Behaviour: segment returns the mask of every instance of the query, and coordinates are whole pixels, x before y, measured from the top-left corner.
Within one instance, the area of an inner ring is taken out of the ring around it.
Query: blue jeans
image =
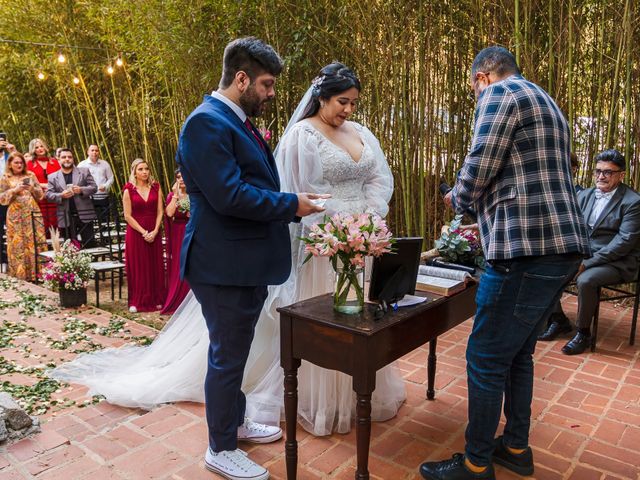
[[[493,263],[481,278],[476,298],[477,308],[473,328],[466,351],[469,401],[468,408],[469,421],[466,431],[466,457],[477,466],[486,466],[490,464],[493,451],[493,441],[499,423],[503,397],[506,422],[504,433],[504,444],[514,448],[526,448],[528,444],[533,388],[533,354],[539,332],[550,315],[564,288],[574,276],[581,261],[577,255],[569,254],[519,258]]]

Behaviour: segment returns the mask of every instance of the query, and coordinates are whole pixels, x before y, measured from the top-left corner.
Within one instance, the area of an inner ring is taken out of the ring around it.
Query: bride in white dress
[[[283,371],[280,365],[279,317],[276,309],[301,300],[334,291],[335,274],[327,258],[315,258],[304,264],[304,245],[299,239],[312,224],[322,219],[322,214],[371,212],[385,217],[393,190],[393,178],[377,139],[367,128],[347,120],[355,107],[361,86],[354,73],[342,64],[334,63],[323,68],[294,113],[276,150],[276,162],[281,179],[282,191],[328,193],[333,196],[325,203],[326,212],[304,218],[301,224],[291,224],[292,273],[283,285],[269,287],[269,294],[258,322],[246,367],[242,387],[247,399],[246,415],[254,421],[277,425],[283,416]],[[203,386],[207,363],[208,335],[199,304],[191,292],[149,347],[128,346],[80,355],[72,362],[59,366],[50,373],[53,378],[88,386],[90,394],[101,394],[112,404],[149,409],[161,403],[183,401],[205,402]],[[329,435],[332,431],[345,433],[350,430],[356,402],[351,377],[339,372],[324,369],[303,361],[298,376],[298,420],[305,429],[315,435]],[[394,364],[377,371],[376,388],[372,397],[372,421],[383,421],[393,417],[406,397],[404,383]]]

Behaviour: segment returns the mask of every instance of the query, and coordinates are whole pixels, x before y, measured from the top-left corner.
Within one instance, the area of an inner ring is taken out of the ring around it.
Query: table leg
[[[357,393],[356,418],[357,458],[357,468],[355,476],[356,480],[369,480],[368,462],[371,426],[371,393],[365,394]]]
[[[429,348],[428,363],[427,368],[428,370],[427,375],[428,373],[427,400],[434,400],[435,396],[435,385],[436,363],[436,358],[437,338],[435,338],[429,342]]]
[[[298,368],[300,364],[300,360],[294,361],[292,368],[285,368],[284,373],[284,399],[285,413],[286,431],[285,452],[287,476],[287,480],[295,480],[297,476],[297,443],[296,436],[297,414],[298,399],[297,386],[298,385],[297,374]]]

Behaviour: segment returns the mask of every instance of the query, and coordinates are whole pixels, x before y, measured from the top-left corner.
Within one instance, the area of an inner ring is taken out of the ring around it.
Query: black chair
[[[605,285],[598,288],[597,293],[599,300],[593,319],[593,324],[590,349],[593,353],[595,350],[598,330],[599,312],[600,302],[620,300],[630,298],[634,298],[631,327],[629,339],[629,345],[634,345],[638,314],[638,310],[640,297],[640,268],[635,279],[629,282]],[[571,283],[570,287],[574,287],[566,290],[566,292],[576,296],[575,283]],[[612,293],[612,295],[603,296],[603,290]],[[629,285],[631,289],[623,288]]]
[[[595,351],[597,333],[598,329],[599,309],[600,302],[618,300],[629,298],[634,298],[631,327],[629,339],[629,345],[634,345],[636,329],[637,325],[638,309],[640,297],[640,268],[638,273],[633,281],[622,284],[605,285],[598,289],[598,294],[599,302],[593,320],[593,330],[591,344],[591,352]],[[613,292],[613,296],[602,296],[602,290]],[[627,285],[631,286],[630,290],[622,288]]]

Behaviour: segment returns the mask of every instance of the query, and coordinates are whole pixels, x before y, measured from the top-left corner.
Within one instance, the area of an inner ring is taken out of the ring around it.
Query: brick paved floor
[[[562,356],[560,348],[566,340],[539,344],[536,354],[536,377],[531,441],[536,461],[536,479],[640,479],[640,348],[627,345],[631,309],[605,304],[601,310],[601,335],[597,352],[574,357]],[[151,412],[118,407],[102,402],[81,408],[74,406],[55,411],[55,407],[41,417],[43,424],[41,434],[0,449],[0,479],[74,480],[79,479],[160,479],[191,480],[219,478],[203,469],[202,456],[206,443],[206,431],[202,405],[189,403],[168,405]],[[467,400],[464,353],[471,322],[468,321],[439,339],[439,350],[436,401],[425,401],[426,349],[418,349],[398,362],[406,380],[408,398],[397,417],[388,422],[373,424],[369,470],[373,479],[418,479],[417,468],[423,460],[444,458],[463,447]],[[38,365],[52,361],[57,364],[76,355],[67,350],[53,350],[50,345],[52,339],[60,338],[62,327],[71,317],[107,327],[112,315],[99,310],[86,308],[76,312],[52,312],[41,318],[29,317],[25,321],[36,330],[17,337],[13,347],[1,349],[0,355],[20,365]],[[355,433],[316,438],[299,429],[299,479],[353,479],[355,470]],[[247,446],[250,457],[268,467],[274,479],[285,479],[283,440],[267,446]],[[86,400],[85,389],[71,385],[54,394],[60,399]],[[89,337],[103,345],[121,345],[125,340],[87,332]],[[129,335],[154,335],[150,328],[128,322]],[[17,308],[4,308],[0,313],[7,321],[16,322],[20,316]],[[21,289],[45,295],[55,305],[55,295],[32,285],[20,285]],[[27,383],[35,381],[24,375],[13,373],[2,377],[16,383]],[[0,298],[8,302],[16,298],[16,290],[0,290]],[[575,299],[570,297],[563,300],[570,317],[575,314]],[[502,479],[518,478],[497,466],[497,478]]]

